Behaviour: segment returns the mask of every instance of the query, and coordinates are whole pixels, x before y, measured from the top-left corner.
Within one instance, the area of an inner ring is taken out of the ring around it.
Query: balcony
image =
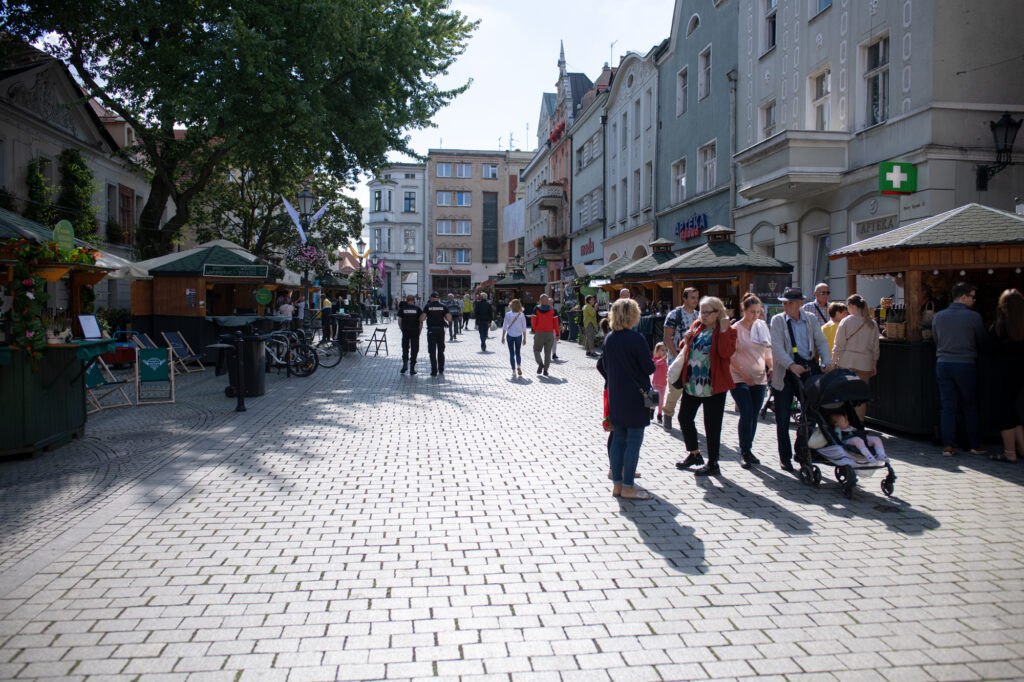
[[[537,238],[534,243],[534,247],[538,250],[540,258],[550,261],[562,260],[568,257],[568,240],[565,236],[555,235],[548,235],[548,236]]]
[[[541,210],[554,211],[558,211],[563,209],[567,206],[567,202],[565,194],[565,186],[560,183],[544,183],[539,186],[535,197],[530,206],[537,205]]]
[[[839,187],[841,175],[847,171],[849,133],[834,131],[808,131],[786,130],[735,154],[735,158],[742,180],[738,188],[739,194],[746,199],[777,199],[790,200],[804,198]]]

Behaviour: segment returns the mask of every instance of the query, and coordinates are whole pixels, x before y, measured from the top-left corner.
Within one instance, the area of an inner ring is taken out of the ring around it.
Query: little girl
[[[881,461],[888,461],[882,441],[877,435],[867,435],[867,441],[855,435],[855,430],[850,424],[846,415],[838,412],[829,415],[829,420],[842,443],[852,445],[870,462]],[[872,453],[869,447],[875,450],[875,454]]]
[[[667,348],[663,342],[656,343],[653,353],[653,360],[655,365],[655,369],[652,379],[652,387],[659,392],[660,399],[657,414],[658,421],[662,422],[662,409],[667,391],[667,373],[668,369],[667,356],[668,355]]]

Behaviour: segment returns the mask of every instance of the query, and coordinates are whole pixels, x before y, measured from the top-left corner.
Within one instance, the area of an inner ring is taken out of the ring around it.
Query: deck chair
[[[375,355],[379,355],[379,351],[382,345],[384,348],[386,356],[389,354],[388,350],[386,333],[388,331],[384,328],[375,328],[374,332],[368,340],[366,348],[364,351],[364,356],[367,355],[371,347],[375,351]]]
[[[146,333],[136,332],[132,332],[132,337],[134,341],[140,349],[155,349],[159,348]]]
[[[205,371],[205,367],[201,360],[201,356],[195,353],[191,348],[180,332],[162,332],[161,334],[171,350],[173,355],[173,367],[175,371],[190,373],[194,371]],[[198,369],[188,367],[189,363],[195,363],[199,365]]]
[[[135,369],[136,405],[174,403],[175,399],[173,362],[172,357],[173,350],[169,348],[158,348],[154,349],[139,349]],[[160,387],[154,388],[152,384],[167,384],[167,388]]]
[[[129,385],[129,381],[117,379],[102,358],[98,357],[89,364],[84,373],[87,403],[87,414],[92,414],[105,409],[133,405],[131,398],[125,391],[125,387]],[[105,400],[109,396],[115,396],[111,399],[116,402]]]

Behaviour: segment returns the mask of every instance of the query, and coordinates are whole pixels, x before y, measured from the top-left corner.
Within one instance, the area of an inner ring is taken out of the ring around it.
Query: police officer
[[[436,376],[439,372],[444,373],[445,355],[445,329],[446,323],[451,323],[452,318],[447,308],[440,300],[438,292],[432,292],[420,318],[421,321],[426,321],[428,350],[431,366],[431,376]]]
[[[422,309],[415,304],[415,298],[414,294],[409,294],[404,302],[400,303],[397,310],[398,319],[402,335],[402,363],[401,374],[409,370],[411,375],[417,374],[415,366],[419,348],[419,340],[422,329]]]

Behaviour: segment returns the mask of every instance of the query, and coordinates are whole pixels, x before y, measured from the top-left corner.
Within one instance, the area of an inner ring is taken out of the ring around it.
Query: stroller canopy
[[[872,398],[868,384],[860,379],[851,369],[836,369],[828,373],[813,376],[805,383],[805,393],[810,405],[819,409],[830,409],[839,407],[842,403],[849,402],[857,403],[866,402]]]

